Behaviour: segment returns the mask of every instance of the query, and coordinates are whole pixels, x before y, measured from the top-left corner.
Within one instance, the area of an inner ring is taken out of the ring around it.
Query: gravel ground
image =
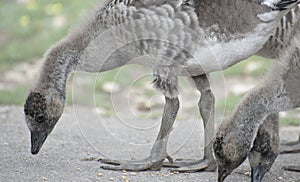
[[[21,107],[0,107],[0,181],[124,181],[128,180],[133,181],[201,181],[213,182],[217,181],[217,174],[204,172],[184,174],[173,174],[167,169],[163,169],[158,172],[151,171],[135,173],[125,172],[106,171],[99,168],[102,165],[96,161],[84,161],[81,159],[108,157],[116,159],[139,159],[144,158],[148,155],[157,132],[159,122],[151,120],[136,119],[124,118],[120,120],[116,118],[108,119],[99,117],[99,115],[91,109],[82,107],[66,108],[65,112],[57,126],[46,142],[38,155],[34,156],[30,154],[29,143],[29,133],[27,129]],[[176,122],[176,126],[172,133],[167,151],[176,158],[200,158],[202,154],[203,144],[200,142],[204,139],[201,134],[203,130],[200,124],[195,120],[189,120]],[[283,171],[281,167],[285,165],[295,165],[300,164],[300,154],[279,155],[270,173],[267,174],[264,181],[277,182],[275,181],[289,182],[300,181],[300,173]],[[250,181],[250,177],[244,174],[249,171],[249,165],[246,160],[226,181]],[[281,128],[281,138],[285,140],[292,140],[297,139],[300,131],[299,127],[290,127],[286,128]]]

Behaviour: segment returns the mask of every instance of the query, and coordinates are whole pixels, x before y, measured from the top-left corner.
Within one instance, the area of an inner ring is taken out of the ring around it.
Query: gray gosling
[[[299,137],[299,141],[283,144],[280,148],[279,145],[279,141],[278,126],[279,118],[278,114],[273,114],[269,115],[265,122],[260,127],[252,148],[248,157],[251,167],[251,173],[252,181],[261,181],[265,174],[265,173],[269,171],[278,155],[279,148],[281,154],[286,153],[300,153],[300,136]],[[300,19],[300,10],[299,5],[291,10],[288,14],[284,16],[280,23],[280,26],[276,30],[275,35],[271,37],[262,50],[257,54],[265,57],[273,59],[277,59],[284,48],[285,42],[289,43],[294,36],[297,31],[298,24]],[[300,171],[300,166],[284,166],[284,169],[289,170],[296,171]]]
[[[286,17],[290,20],[281,22],[286,26],[290,27],[289,31],[285,32],[286,41],[281,44],[282,48],[278,56],[278,61],[275,67],[262,83],[248,93],[234,111],[232,116],[222,124],[216,136],[213,147],[218,167],[218,181],[221,182],[249,156],[250,163],[252,170],[252,181],[261,181],[264,175],[271,167],[279,152],[278,121],[278,112],[292,109],[300,106],[300,91],[299,87],[300,83],[300,21],[300,7],[296,6]]]
[[[203,118],[206,129],[205,134],[205,150],[204,159],[196,162],[198,166],[193,166],[190,170],[215,169],[215,164],[212,153],[212,142],[214,130],[213,110],[214,106],[214,97],[210,89],[207,74],[214,71],[222,70],[254,54],[261,49],[277,27],[280,19],[300,0],[200,0],[110,0],[103,6],[97,8],[82,27],[71,31],[66,37],[51,48],[45,55],[43,68],[38,81],[29,94],[24,107],[26,122],[31,133],[31,154],[37,154],[61,116],[65,105],[66,91],[66,81],[73,71],[100,72],[111,70],[132,62],[136,58],[146,55],[148,59],[135,63],[152,67],[154,74],[154,86],[164,94],[166,102],[162,119],[162,125],[149,157],[140,161],[129,161],[125,162],[108,160],[102,160],[103,163],[116,164],[102,167],[106,169],[138,171],[147,170],[161,170],[163,160],[168,157],[166,150],[168,138],[177,114],[179,106],[177,76],[181,75],[191,77],[194,81],[198,90],[202,93],[199,103],[199,109]]]

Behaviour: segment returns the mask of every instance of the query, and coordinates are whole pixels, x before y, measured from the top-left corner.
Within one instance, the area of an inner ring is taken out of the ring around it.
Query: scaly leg
[[[198,104],[201,116],[202,116],[204,126],[205,130],[204,129],[205,135],[205,139],[204,158],[201,160],[187,160],[181,159],[177,160],[172,163],[164,163],[164,166],[169,167],[181,167],[174,170],[174,171],[185,172],[208,171],[216,171],[216,163],[213,157],[212,143],[214,136],[214,110],[215,98],[211,90],[209,82],[207,75],[200,75],[192,78],[197,88],[201,93],[201,97]]]
[[[168,139],[179,108],[179,101],[177,97],[175,98],[171,98],[165,97],[166,101],[163,114],[161,126],[159,133],[152,149],[149,157],[143,160],[139,161],[124,161],[124,162],[106,159],[100,160],[102,163],[107,164],[112,164],[110,165],[106,165],[101,167],[101,168],[111,170],[124,170],[133,171],[156,170],[160,170],[162,166],[162,164],[165,158],[170,159],[166,152]]]

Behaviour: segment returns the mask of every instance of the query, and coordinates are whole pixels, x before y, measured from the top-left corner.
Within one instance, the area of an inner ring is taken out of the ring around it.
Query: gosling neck
[[[243,131],[241,132],[237,132],[239,136],[235,136],[239,138],[244,138],[244,139],[249,146],[249,147],[252,146],[255,137],[258,131],[259,127],[269,114],[266,104],[264,102],[267,98],[263,97],[263,95],[255,95],[250,94],[249,96],[244,99],[235,111],[233,115],[229,121],[234,122],[234,127],[230,130],[235,131]]]
[[[65,101],[66,93],[66,83],[69,76],[74,70],[78,61],[77,57],[78,54],[68,46],[66,42],[62,41],[49,50],[46,54],[44,60],[44,64],[40,73],[40,77],[36,86],[34,90],[41,93],[56,95],[60,97],[62,101]]]

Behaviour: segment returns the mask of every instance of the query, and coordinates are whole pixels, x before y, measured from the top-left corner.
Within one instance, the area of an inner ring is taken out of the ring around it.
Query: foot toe
[[[178,168],[173,170],[173,171],[178,172],[197,172],[201,171],[212,172],[216,171],[217,166],[216,165],[215,161],[203,160],[202,160],[196,164],[191,165]]]

